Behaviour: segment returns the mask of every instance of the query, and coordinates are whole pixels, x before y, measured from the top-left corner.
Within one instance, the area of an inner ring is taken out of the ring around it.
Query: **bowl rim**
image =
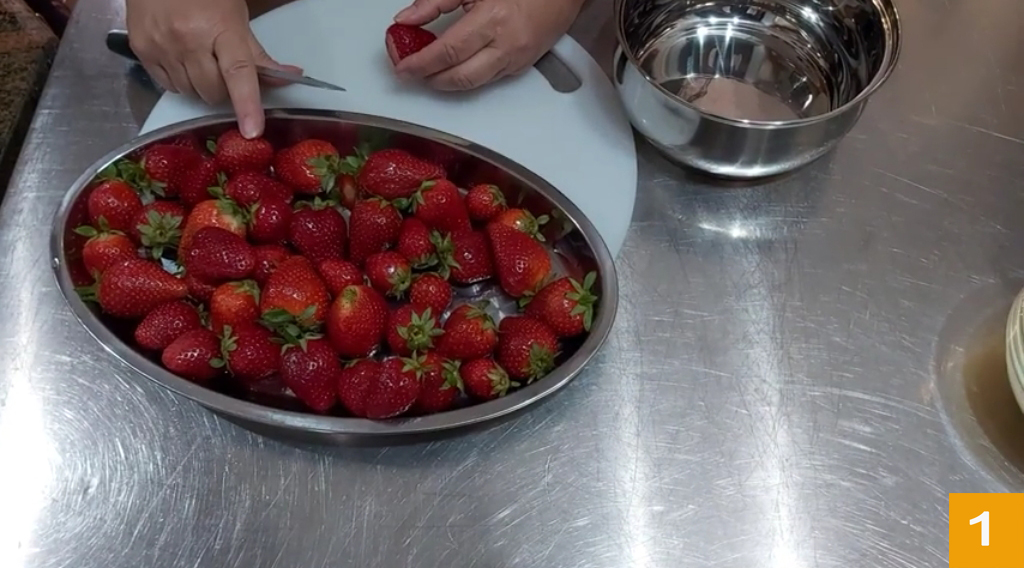
[[[380,421],[351,417],[324,416],[274,408],[227,395],[175,375],[141,354],[117,336],[93,314],[76,292],[65,258],[66,227],[73,205],[99,172],[130,152],[159,140],[197,128],[236,123],[234,114],[222,113],[196,118],[162,127],[128,141],[93,163],[69,188],[54,215],[50,246],[51,260],[58,287],[76,318],[105,350],[146,378],[217,413],[272,427],[321,434],[373,437],[398,437],[460,429],[496,420],[535,404],[564,387],[581,372],[607,340],[616,317],[618,305],[618,280],[614,261],[604,241],[591,221],[560,191],[537,174],[502,155],[468,140],[430,128],[394,119],[354,112],[311,109],[281,108],[266,110],[267,119],[327,120],[386,129],[459,146],[460,150],[498,166],[544,194],[576,225],[593,254],[601,276],[601,308],[595,317],[590,333],[574,354],[541,380],[498,399],[432,415]]]
[[[615,0],[615,9],[617,50],[626,56],[629,62],[648,84],[672,101],[698,113],[703,117],[731,126],[769,130],[799,127],[826,121],[860,105],[883,85],[893,73],[898,62],[902,47],[901,35],[902,27],[898,10],[892,0],[869,0],[884,16],[883,23],[887,39],[880,69],[856,97],[829,112],[809,117],[789,120],[776,120],[772,121],[740,119],[732,118],[704,111],[658,84],[649,73],[644,70],[633,51],[625,40],[625,6],[632,0]]]

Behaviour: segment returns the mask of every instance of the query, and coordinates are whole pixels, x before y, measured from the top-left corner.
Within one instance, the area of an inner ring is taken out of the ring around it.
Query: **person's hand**
[[[402,24],[421,26],[462,6],[467,12],[435,41],[420,51],[405,58],[397,64],[395,70],[400,76],[424,79],[435,88],[442,90],[469,90],[506,76],[520,73],[530,67],[547,52],[568,29],[578,14],[584,0],[416,0],[413,4],[396,15],[395,21]]]
[[[291,71],[302,71],[296,67],[280,65],[270,57],[256,39],[249,26],[248,6],[244,0],[126,0],[127,26],[131,48],[151,77],[165,89],[172,92],[198,96],[211,105],[230,99],[237,116],[241,133],[250,138],[261,135],[264,127],[264,114],[260,97],[260,86],[255,64]]]

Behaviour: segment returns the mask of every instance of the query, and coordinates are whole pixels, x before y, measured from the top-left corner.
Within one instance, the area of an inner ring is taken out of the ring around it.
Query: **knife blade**
[[[346,89],[337,85],[296,73],[292,73],[259,65],[256,65],[257,73],[261,77],[281,80],[323,89],[346,92]],[[106,44],[109,51],[136,62],[140,62],[130,45],[127,30],[112,30],[107,33]]]

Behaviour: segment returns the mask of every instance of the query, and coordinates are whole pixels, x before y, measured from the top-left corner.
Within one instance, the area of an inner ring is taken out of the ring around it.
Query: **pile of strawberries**
[[[90,276],[78,293],[120,324],[133,326],[134,342],[176,375],[217,388],[227,384],[251,393],[268,384],[282,385],[312,411],[378,419],[439,412],[470,402],[491,400],[543,377],[555,367],[567,339],[581,337],[590,329],[596,302],[594,272],[577,279],[555,274],[541,229],[547,218],[510,206],[497,186],[482,183],[462,191],[449,179],[442,159],[399,148],[354,148],[345,156],[330,142],[311,138],[277,149],[266,138],[245,139],[234,128],[205,143],[188,134],[156,144],[105,169],[88,191],[86,223],[76,229],[81,242],[81,266]],[[517,300],[522,313],[500,318],[490,300],[453,305],[453,296],[472,295],[474,284],[494,280],[505,294]]]

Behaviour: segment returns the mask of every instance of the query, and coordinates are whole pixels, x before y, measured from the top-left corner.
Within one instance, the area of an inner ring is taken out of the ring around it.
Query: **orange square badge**
[[[996,493],[958,493],[949,495],[949,568],[1024,568],[1024,494]]]

